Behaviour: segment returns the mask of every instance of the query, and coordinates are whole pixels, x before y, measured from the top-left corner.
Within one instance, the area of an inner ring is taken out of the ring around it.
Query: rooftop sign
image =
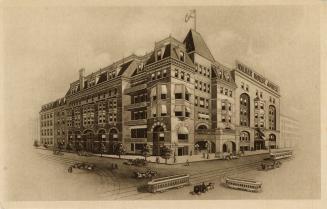
[[[278,86],[267,79],[254,71],[246,66],[242,64],[237,62],[237,69],[245,74],[252,79],[264,85],[270,89],[277,93],[279,93],[279,88]]]

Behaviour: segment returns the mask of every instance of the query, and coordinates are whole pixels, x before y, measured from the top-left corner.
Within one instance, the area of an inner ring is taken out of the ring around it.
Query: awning
[[[178,134],[189,134],[189,132],[187,128],[183,126],[184,127],[180,127],[178,131]]]
[[[167,86],[165,85],[161,85],[161,94],[167,94]]]
[[[167,114],[167,108],[165,104],[162,104],[161,107],[161,114]]]
[[[181,105],[176,105],[175,108],[175,112],[182,112],[183,110]]]
[[[258,132],[259,136],[259,138],[264,140],[265,139],[265,135],[262,131],[261,129],[257,128],[256,131]]]
[[[209,119],[210,118],[209,115],[204,114],[200,113],[198,113],[198,117],[201,118]]]
[[[152,88],[151,91],[151,96],[156,96],[156,86]]]
[[[176,84],[175,87],[175,93],[183,93],[183,85],[179,84]]]

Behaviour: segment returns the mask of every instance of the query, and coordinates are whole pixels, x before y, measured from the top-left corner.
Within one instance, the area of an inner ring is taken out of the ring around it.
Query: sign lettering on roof
[[[245,74],[249,77],[266,86],[270,89],[278,93],[279,93],[279,87],[270,81],[266,79],[266,78],[255,72],[251,69],[239,63],[237,63],[237,69],[244,73]]]

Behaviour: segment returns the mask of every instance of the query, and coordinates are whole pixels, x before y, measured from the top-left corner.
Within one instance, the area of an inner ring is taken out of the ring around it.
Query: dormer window
[[[180,51],[180,60],[184,62],[185,58],[184,55],[185,57],[184,52]]]
[[[162,54],[162,53],[161,50],[157,51],[157,61],[161,60]]]

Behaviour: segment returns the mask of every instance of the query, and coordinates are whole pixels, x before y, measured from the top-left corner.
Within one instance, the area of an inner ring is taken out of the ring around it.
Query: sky
[[[308,6],[228,6],[190,7],[10,7],[3,11],[3,36],[4,45],[2,58],[4,65],[1,94],[4,119],[9,123],[3,123],[6,140],[15,145],[22,146],[22,141],[29,141],[26,145],[31,144],[30,133],[42,105],[65,95],[71,82],[78,79],[78,72],[79,68],[86,68],[86,75],[109,65],[116,61],[133,53],[141,55],[153,50],[155,41],[159,41],[171,35],[182,42],[193,22],[184,23],[185,14],[191,9],[197,9],[197,30],[203,37],[216,60],[229,66],[235,66],[235,60],[239,60],[279,85],[281,90],[281,112],[299,120],[302,127],[303,138],[299,143],[305,144],[310,140],[312,150],[319,146],[320,136],[320,89],[320,36],[319,7]]]

